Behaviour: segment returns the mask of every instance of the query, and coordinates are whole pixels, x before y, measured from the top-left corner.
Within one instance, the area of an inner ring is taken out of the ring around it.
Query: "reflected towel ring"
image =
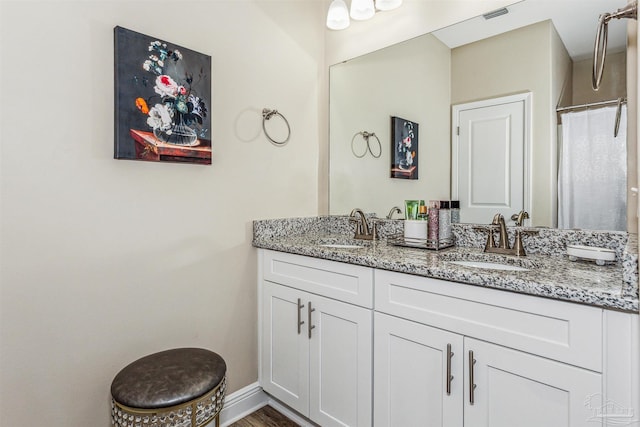
[[[364,157],[368,151],[375,158],[380,158],[382,149],[381,144],[379,139],[375,133],[370,133],[366,131],[356,132],[352,138],[351,143],[351,150],[355,157],[360,158]],[[358,134],[362,136],[366,143],[366,147],[361,156],[357,154],[354,148],[354,143],[355,139]],[[377,141],[379,147],[377,155],[372,151],[370,141],[369,143],[370,138],[375,138]]]
[[[283,145],[287,143],[290,137],[291,132],[289,124],[287,120],[281,113],[276,110],[271,110],[264,108],[262,112],[263,119],[262,124],[263,130],[267,138],[274,144],[279,145]],[[265,120],[270,120],[273,115],[280,116],[286,125],[287,127],[287,137],[282,141],[277,141],[272,138],[267,131],[265,124]]]

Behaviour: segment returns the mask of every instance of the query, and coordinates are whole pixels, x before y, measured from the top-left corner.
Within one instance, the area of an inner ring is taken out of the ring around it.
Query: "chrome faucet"
[[[391,209],[386,217],[386,219],[392,219],[393,214],[395,213],[402,214],[402,210],[399,207],[395,206],[392,208]]]
[[[507,255],[526,256],[526,253],[522,241],[522,234],[525,233],[533,234],[538,232],[533,230],[522,230],[521,227],[524,219],[528,219],[529,215],[526,211],[522,211],[518,214],[513,216],[512,218],[516,223],[515,236],[513,248],[510,247],[508,235],[504,218],[502,214],[496,214],[493,218],[491,225],[488,228],[489,235],[485,247],[484,252],[493,253],[498,253]],[[499,233],[499,239],[498,244],[495,243],[493,233],[494,227],[498,227]],[[483,231],[488,227],[482,227]]]
[[[358,208],[354,208],[351,212],[349,217],[350,221],[355,221],[356,223],[355,234],[354,238],[357,239],[370,240],[374,240],[377,238],[376,233],[376,228],[374,223],[370,228],[369,223],[364,213]],[[355,216],[358,214],[359,218]]]

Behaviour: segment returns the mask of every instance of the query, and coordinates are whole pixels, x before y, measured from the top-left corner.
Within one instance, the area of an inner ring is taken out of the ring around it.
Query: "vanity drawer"
[[[552,359],[600,372],[602,371],[602,309],[544,298],[446,281],[380,270],[375,271],[375,310],[467,336],[528,352]]]
[[[368,308],[373,308],[373,272],[372,268],[275,251],[265,250],[263,254],[263,268],[262,275],[265,280],[293,287],[312,293]]]

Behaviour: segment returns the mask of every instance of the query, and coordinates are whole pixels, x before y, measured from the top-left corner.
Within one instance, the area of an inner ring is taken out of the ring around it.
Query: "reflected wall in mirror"
[[[451,182],[452,105],[528,92],[532,93],[530,148],[524,168],[529,177],[531,226],[557,226],[557,176],[558,170],[557,107],[611,99],[626,95],[626,22],[617,23],[617,27],[623,27],[622,46],[613,46],[618,35],[611,33],[604,87],[598,93],[590,89],[591,58],[589,52],[592,48],[598,14],[613,11],[625,2],[609,1],[592,6],[592,10],[582,12],[590,17],[584,29],[586,34],[573,36],[587,39],[587,50],[566,39],[576,31],[564,29],[561,19],[577,19],[564,4],[577,2],[546,2],[528,0],[508,7],[510,14],[488,21],[480,17],[332,66],[330,72],[330,214],[344,214],[355,206],[383,217],[394,205],[401,206],[405,199],[445,200],[450,198]],[[420,124],[421,136],[420,179],[410,182],[389,179],[388,173],[391,151],[386,149],[378,160],[370,156],[359,159],[353,155],[350,144],[353,134],[362,131],[375,132],[384,147],[390,147],[390,116],[402,116]],[[505,18],[522,16],[533,18],[535,24],[517,25]],[[545,17],[539,6],[543,4],[555,5],[553,21]],[[479,27],[490,36],[473,41],[474,33],[470,28]],[[621,29],[610,25],[610,31]]]
[[[367,212],[387,213],[393,205],[402,206],[405,199],[423,199],[428,196],[444,200],[449,198],[450,180],[449,158],[450,50],[432,35],[426,35],[387,49],[381,50],[330,68],[330,212],[337,214],[347,213],[354,207],[360,207]],[[420,132],[419,180],[390,179],[389,168],[392,162],[390,116],[398,116],[419,124]],[[382,154],[378,159],[368,155],[358,159],[352,152],[350,143],[354,134],[361,131],[374,132],[382,142]]]

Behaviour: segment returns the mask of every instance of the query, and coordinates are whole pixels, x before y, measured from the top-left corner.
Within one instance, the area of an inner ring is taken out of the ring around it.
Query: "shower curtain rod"
[[[616,105],[620,102],[624,104],[627,102],[627,98],[623,98],[619,99],[584,104],[564,107],[559,107],[555,110],[558,112],[570,111],[585,108],[604,106],[612,105]]]
[[[614,128],[614,137],[618,136],[622,111],[622,105],[627,103],[627,97],[621,97],[616,100],[604,101],[584,104],[572,106],[564,107],[560,107],[556,109],[557,114],[563,112],[568,111],[572,111],[584,108],[597,107],[612,105],[616,105],[617,107]],[[561,121],[562,119],[562,115],[558,114]]]

